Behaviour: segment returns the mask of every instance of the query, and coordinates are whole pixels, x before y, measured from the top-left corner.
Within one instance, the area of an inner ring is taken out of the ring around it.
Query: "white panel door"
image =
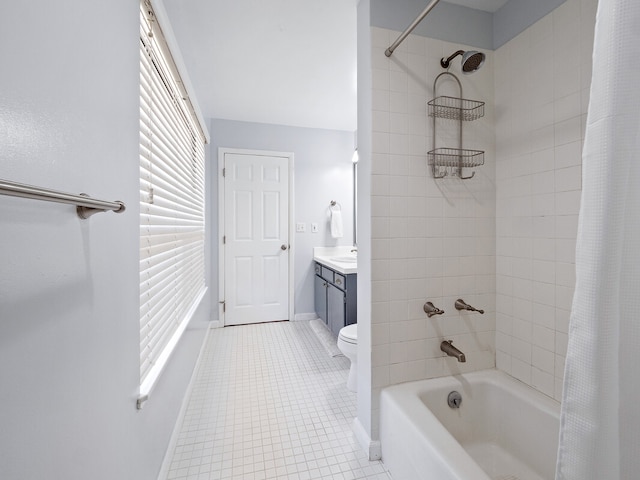
[[[289,157],[225,152],[224,157],[224,298],[225,304],[224,325],[234,325],[284,320],[289,320]]]

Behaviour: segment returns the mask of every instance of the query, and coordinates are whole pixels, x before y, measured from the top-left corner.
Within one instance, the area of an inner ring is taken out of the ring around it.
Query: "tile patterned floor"
[[[345,357],[330,357],[306,321],[228,327],[211,330],[209,335],[167,475],[167,479],[231,479],[256,480],[277,479],[296,480],[319,479],[353,480],[358,479],[390,480],[381,462],[368,460],[354,438],[351,427],[356,411],[356,395],[348,391],[345,385],[349,364]]]

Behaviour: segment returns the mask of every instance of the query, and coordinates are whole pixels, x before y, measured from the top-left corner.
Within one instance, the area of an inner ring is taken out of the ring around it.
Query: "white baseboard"
[[[313,320],[319,317],[314,313],[299,313],[294,315],[294,321],[302,321]]]
[[[380,441],[372,441],[368,434],[357,417],[355,417],[352,428],[358,442],[363,450],[368,456],[369,460],[381,460],[381,445]]]
[[[181,405],[169,442],[161,467],[158,479],[162,480],[167,478],[172,460],[174,451],[177,445],[178,439],[184,419],[186,415],[188,405],[191,394],[194,388],[196,378],[202,359],[204,350],[206,346],[210,330],[209,327],[204,336],[197,359],[196,360],[192,374],[185,393],[182,400]]]
[[[309,321],[318,318],[315,313],[300,313],[295,315],[292,321]],[[209,322],[210,328],[220,328],[224,327],[223,321],[219,320],[212,320]]]

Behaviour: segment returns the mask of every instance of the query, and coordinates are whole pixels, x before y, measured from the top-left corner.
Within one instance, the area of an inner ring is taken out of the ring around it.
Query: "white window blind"
[[[140,385],[140,399],[145,399],[202,297],[205,288],[204,269],[204,135],[196,118],[150,5],[147,1],[142,1],[140,15]]]

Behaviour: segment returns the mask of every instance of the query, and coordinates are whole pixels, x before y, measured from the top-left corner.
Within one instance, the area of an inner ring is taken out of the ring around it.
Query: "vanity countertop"
[[[347,246],[341,246],[337,247],[314,247],[313,252],[313,260],[343,274],[357,274],[357,252],[352,252],[353,247]]]

